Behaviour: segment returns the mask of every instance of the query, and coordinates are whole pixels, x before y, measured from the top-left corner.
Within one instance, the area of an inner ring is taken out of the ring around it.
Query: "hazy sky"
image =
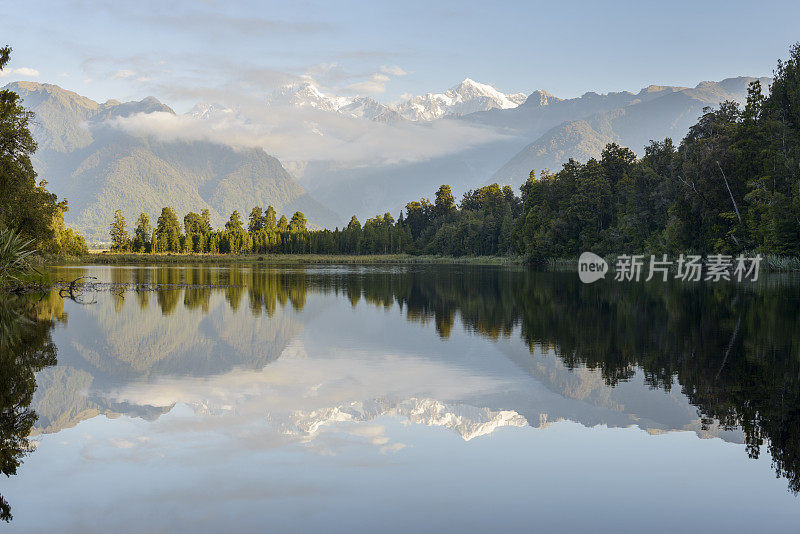
[[[352,2],[148,1],[1,1],[0,42],[12,45],[14,53],[4,80],[27,79],[55,83],[98,100],[140,98],[152,94],[181,110],[197,100],[223,101],[226,95],[260,96],[293,77],[310,75],[325,88],[345,94],[370,94],[385,102],[397,101],[404,93],[440,92],[467,77],[491,84],[507,92],[545,89],[561,97],[578,96],[587,91],[636,90],[651,83],[685,85],[739,75],[769,75],[779,57],[786,57],[789,46],[799,38],[800,2],[681,1],[665,2],[478,2],[458,1]]]

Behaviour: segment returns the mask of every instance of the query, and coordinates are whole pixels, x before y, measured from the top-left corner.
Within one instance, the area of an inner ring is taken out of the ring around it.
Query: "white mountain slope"
[[[451,115],[464,115],[480,111],[487,111],[493,109],[512,109],[526,101],[526,95],[522,93],[510,94],[505,94],[488,85],[479,83],[468,78],[442,94],[428,94],[411,98],[398,106],[398,110],[402,116],[410,120],[431,120]]]
[[[447,116],[458,116],[476,112],[497,109],[512,109],[526,101],[525,93],[505,94],[489,85],[476,82],[468,78],[443,93],[429,93],[425,95],[412,97],[397,104],[383,104],[369,97],[359,96],[339,96],[321,91],[312,81],[295,82],[284,86],[267,96],[267,107],[304,107],[340,113],[353,117],[385,122],[403,119],[414,121],[429,121]],[[542,92],[550,98],[555,98]]]

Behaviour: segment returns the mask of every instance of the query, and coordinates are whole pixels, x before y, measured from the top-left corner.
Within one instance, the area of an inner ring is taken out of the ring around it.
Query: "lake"
[[[800,508],[800,279],[784,275],[762,276],[758,283],[580,283],[575,272],[543,273],[505,267],[397,265],[360,267],[166,266],[85,266],[54,269],[55,278],[69,280],[85,275],[116,284],[163,284],[155,291],[115,288],[61,297],[4,298],[2,306],[2,455],[4,468],[17,461],[16,475],[0,480],[3,506],[14,518],[2,527],[9,532],[509,532],[554,531],[671,532],[797,531]]]

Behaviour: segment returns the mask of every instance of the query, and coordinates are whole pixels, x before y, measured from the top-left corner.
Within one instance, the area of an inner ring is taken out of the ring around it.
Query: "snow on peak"
[[[268,106],[309,107],[329,111],[337,111],[344,106],[352,103],[352,98],[337,96],[324,93],[318,89],[316,85],[312,82],[307,80],[303,80],[285,85],[268,96],[267,100]]]
[[[527,99],[524,93],[506,94],[489,85],[467,78],[443,93],[429,93],[425,95],[412,97],[396,105],[383,104],[369,97],[360,96],[348,97],[329,94],[322,91],[308,79],[291,83],[280,88],[267,97],[267,105],[272,106],[309,107],[326,111],[337,112],[354,117],[387,122],[403,119],[414,121],[428,121],[451,115],[461,115],[493,109],[511,109],[520,105]]]
[[[466,441],[492,433],[499,428],[508,426],[523,427],[528,425],[527,420],[515,411],[507,410],[495,411],[470,405],[445,403],[434,399],[413,397],[406,400],[392,402],[386,399],[374,399],[366,401],[354,401],[339,405],[307,411],[300,410],[283,416],[269,415],[268,420],[275,425],[286,435],[291,435],[307,440],[312,439],[323,429],[342,422],[368,422],[385,415],[400,417],[414,424],[444,427],[454,431]]]
[[[222,117],[229,117],[235,114],[234,110],[219,104],[209,103],[198,103],[185,114],[196,119],[216,119]]]
[[[525,101],[525,95],[521,93],[513,94],[504,94],[490,85],[477,82],[469,78],[467,78],[443,93],[437,94],[429,93],[423,96],[414,97],[399,105],[400,114],[411,120],[430,120],[449,115],[463,115],[479,111],[487,111],[491,109],[510,109],[516,107]]]

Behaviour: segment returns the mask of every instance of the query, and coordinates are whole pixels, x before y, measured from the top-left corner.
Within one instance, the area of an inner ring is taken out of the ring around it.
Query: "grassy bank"
[[[56,257],[42,258],[44,262],[55,265],[62,264],[150,264],[154,263],[233,264],[297,265],[320,264],[357,264],[361,265],[390,264],[461,264],[484,265],[519,265],[524,263],[524,257],[501,257],[491,256],[469,257],[456,257],[425,255],[390,254],[384,255],[357,255],[275,254],[264,255],[252,254],[237,255],[227,254],[186,254],[174,253],[156,254],[112,253],[91,253],[80,258],[60,258]]]
[[[173,253],[145,254],[127,253],[95,252],[80,257],[70,256],[36,256],[32,261],[32,265],[117,264],[252,264],[277,265],[310,265],[317,264],[326,265],[347,264],[358,265],[415,264],[492,265],[526,265],[526,259],[522,256],[463,256],[459,257],[432,255],[389,254],[377,255],[296,254],[195,254]],[[760,272],[800,272],[800,257],[767,255],[762,258]],[[577,258],[549,258],[537,268],[548,271],[577,271]],[[606,260],[611,268],[615,264],[616,256],[606,256]]]

